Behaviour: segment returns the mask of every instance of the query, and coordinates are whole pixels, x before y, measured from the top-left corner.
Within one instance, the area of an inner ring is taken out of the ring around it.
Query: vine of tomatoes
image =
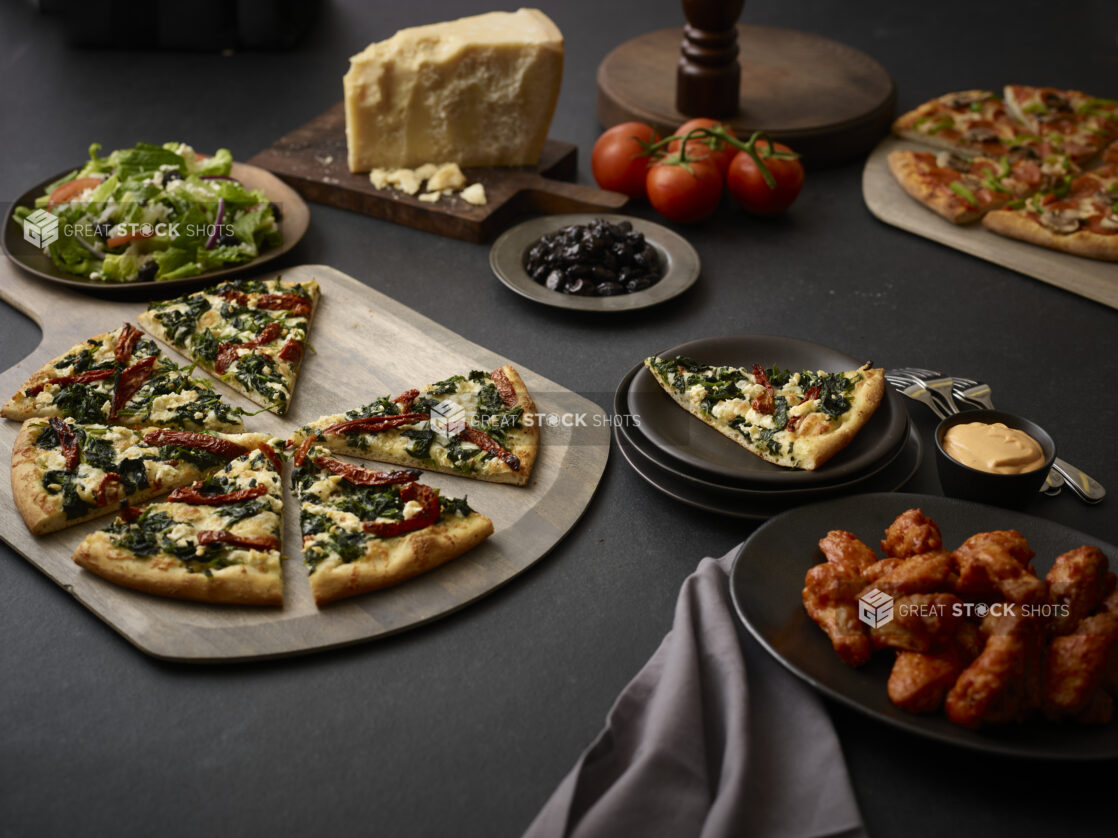
[[[604,132],[595,144],[592,155],[592,170],[599,186],[623,193],[633,198],[647,198],[655,209],[670,220],[688,224],[708,218],[717,209],[724,186],[742,209],[758,215],[774,215],[789,209],[803,187],[804,170],[798,155],[787,146],[771,140],[761,132],[755,132],[746,140],[741,140],[730,127],[710,118],[696,118],[683,123],[672,136],[660,138],[651,126],[638,122],[623,123]]]

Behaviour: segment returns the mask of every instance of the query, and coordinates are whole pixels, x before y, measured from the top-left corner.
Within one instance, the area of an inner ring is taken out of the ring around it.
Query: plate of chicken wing
[[[743,546],[731,571],[731,590],[739,616],[756,639],[791,672],[834,699],[901,729],[952,744],[1010,756],[1049,759],[1106,759],[1118,757],[1118,596],[1115,586],[1118,548],[1062,525],[1020,513],[939,496],[883,493],[852,496],[793,509],[763,524]]]

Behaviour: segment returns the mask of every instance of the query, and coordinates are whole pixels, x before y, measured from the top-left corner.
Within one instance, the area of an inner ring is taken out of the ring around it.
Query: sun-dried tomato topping
[[[518,398],[512,383],[502,369],[498,369],[493,371],[490,375],[496,386],[499,395],[507,407],[515,407],[518,402]]]
[[[409,412],[414,401],[419,395],[419,390],[413,388],[396,397],[393,401],[400,406],[401,412],[405,414]]]
[[[238,349],[251,349],[271,343],[279,337],[282,331],[282,326],[279,321],[272,321],[263,327],[258,335],[250,341],[242,343],[226,342],[219,346],[214,366],[217,373],[223,374],[233,362],[238,359]]]
[[[115,483],[118,487],[122,486],[122,480],[120,475],[114,472],[108,472],[103,477],[98,486],[96,493],[96,498],[98,506],[104,506],[108,505],[107,494],[107,490],[109,486]]]
[[[311,433],[303,441],[296,450],[293,456],[293,463],[296,468],[302,465],[307,453],[317,438],[317,434]]]
[[[411,483],[400,490],[400,497],[405,503],[414,500],[422,504],[424,509],[412,517],[390,522],[363,522],[362,527],[365,532],[384,538],[394,537],[412,531],[425,528],[437,522],[441,514],[441,510],[437,493],[429,487],[421,484]]]
[[[755,364],[752,371],[753,375],[757,382],[769,390],[773,390],[773,386],[769,380],[764,370],[760,364]]]
[[[321,433],[337,435],[356,432],[367,433],[377,433],[403,425],[411,424],[429,419],[430,415],[426,413],[402,413],[404,414],[360,418],[335,424],[324,429]]]
[[[261,485],[249,488],[240,489],[222,494],[204,494],[199,490],[200,482],[196,484],[174,490],[167,498],[167,502],[179,502],[210,506],[218,506],[259,497],[267,493],[267,488]]]
[[[367,469],[343,462],[329,457],[321,456],[312,460],[317,466],[338,475],[351,484],[362,486],[380,486],[414,482],[419,476],[419,472],[410,470],[402,470],[387,472],[378,471]]]
[[[278,472],[282,472],[282,459],[272,446],[261,442],[257,447],[257,450],[261,451],[268,460],[274,469]]]
[[[819,398],[821,390],[820,385],[814,385],[805,391],[803,399],[804,402]]]
[[[112,377],[117,371],[113,369],[90,370],[76,375],[63,376],[46,380],[27,389],[24,394],[30,397],[36,396],[49,385],[63,386],[74,383],[87,383]]]
[[[63,455],[65,459],[65,467],[67,471],[73,471],[80,462],[80,451],[75,434],[70,426],[58,417],[53,417],[48,420],[50,427],[55,431]]]
[[[249,301],[249,297],[247,293],[231,288],[227,288],[216,292],[218,296],[243,306],[247,306]]]
[[[151,355],[120,372],[114,385],[114,391],[109,416],[110,421],[115,420],[120,409],[122,409],[135,394],[152,373],[157,356]]]
[[[140,517],[144,508],[143,506],[134,506],[129,504],[126,500],[122,500],[121,503],[119,517],[126,523],[133,523]]]
[[[144,437],[144,442],[148,445],[177,445],[205,450],[230,460],[248,453],[248,449],[241,445],[232,441],[204,433],[161,429],[147,433]]]
[[[263,551],[268,550],[275,550],[279,548],[279,540],[273,536],[247,536],[237,535],[225,530],[204,530],[198,532],[196,536],[197,543],[203,546],[214,543],[224,543],[236,546]]]
[[[289,338],[285,343],[278,354],[278,357],[282,360],[293,363],[297,363],[302,356],[303,352],[302,346],[299,342]]]
[[[769,380],[764,370],[759,364],[755,364],[753,368],[753,375],[757,382],[765,387],[765,391],[753,399],[750,406],[759,413],[764,414],[772,414],[775,410],[775,395],[773,386]]]
[[[134,327],[126,321],[123,325],[122,330],[115,349],[115,358],[118,363],[123,365],[127,363],[134,349],[135,345],[143,334],[142,331]]]
[[[799,422],[803,417],[798,415],[789,418],[785,428],[789,433],[793,433],[796,429]]]
[[[474,444],[497,457],[507,464],[513,471],[518,471],[520,467],[520,459],[498,443],[491,437],[483,432],[472,427],[468,427],[459,433],[458,437]]]
[[[259,296],[256,300],[256,307],[260,309],[289,311],[298,316],[309,316],[311,312],[309,301],[295,294],[281,294],[271,293]]]

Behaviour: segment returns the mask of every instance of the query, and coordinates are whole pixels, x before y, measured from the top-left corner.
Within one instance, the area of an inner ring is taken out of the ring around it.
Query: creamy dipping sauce
[[[1044,453],[1039,443],[1025,432],[1007,427],[1004,423],[997,422],[992,424],[973,422],[952,426],[944,435],[942,447],[950,457],[969,467],[990,473],[1015,474],[1033,471],[1043,466],[1046,460]]]

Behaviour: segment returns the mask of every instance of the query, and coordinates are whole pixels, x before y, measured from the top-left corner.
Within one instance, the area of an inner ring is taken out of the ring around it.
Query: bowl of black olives
[[[569,214],[535,218],[510,229],[495,241],[490,256],[491,267],[502,282],[518,294],[549,305],[580,310],[616,311],[647,307],[676,296],[692,284],[699,275],[699,258],[689,243],[679,235],[651,221],[618,215]]]

